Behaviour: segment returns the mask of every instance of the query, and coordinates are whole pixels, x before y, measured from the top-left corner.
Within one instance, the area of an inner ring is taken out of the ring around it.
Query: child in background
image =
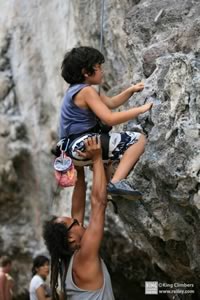
[[[112,112],[112,109],[117,108],[123,104],[136,92],[143,90],[144,86],[143,82],[131,86],[117,95],[112,97],[108,97],[96,91],[92,86],[101,84],[103,73],[102,65],[104,62],[104,56],[97,49],[90,47],[79,47],[73,49],[65,54],[61,69],[64,80],[70,85],[66,92],[62,103],[60,117],[60,138],[68,146],[66,150],[68,154],[73,160],[78,172],[77,182],[74,189],[74,194],[79,195],[80,199],[79,203],[74,203],[73,199],[77,199],[76,195],[72,199],[72,216],[82,222],[85,196],[84,166],[90,164],[86,154],[84,154],[84,140],[95,133],[99,133],[101,137],[102,153],[103,159],[109,161],[120,160],[119,164],[107,187],[108,194],[115,195],[131,196],[137,198],[141,196],[141,192],[137,189],[129,184],[125,179],[138,160],[145,148],[146,139],[143,134],[136,132],[120,132],[122,133],[109,132],[112,126],[123,123],[135,118],[139,115],[148,111],[152,106],[152,102],[141,106],[118,112]]]

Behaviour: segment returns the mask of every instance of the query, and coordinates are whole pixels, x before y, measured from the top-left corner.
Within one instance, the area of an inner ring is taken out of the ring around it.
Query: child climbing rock
[[[97,133],[101,136],[102,153],[104,161],[120,160],[119,164],[113,176],[107,186],[107,192],[112,195],[130,195],[134,197],[142,196],[140,192],[136,187],[130,186],[125,179],[130,171],[134,166],[143,152],[145,147],[146,139],[143,134],[136,132],[122,132],[118,133],[109,131],[111,127],[128,121],[135,118],[140,114],[147,112],[152,106],[152,102],[138,107],[134,107],[125,111],[113,112],[112,110],[122,105],[136,92],[143,90],[144,86],[143,82],[131,86],[117,95],[112,97],[108,97],[100,93],[100,95],[92,85],[100,85],[103,77],[103,70],[102,65],[104,62],[104,56],[97,49],[90,47],[79,47],[73,49],[65,54],[61,69],[64,80],[70,85],[66,92],[62,103],[60,117],[60,139],[68,146],[66,150],[71,157],[78,171],[78,178],[77,185],[74,192],[83,193],[84,187],[84,175],[83,166],[90,164],[87,155],[84,155],[84,140],[90,136]],[[74,206],[75,212],[80,207],[80,203]]]

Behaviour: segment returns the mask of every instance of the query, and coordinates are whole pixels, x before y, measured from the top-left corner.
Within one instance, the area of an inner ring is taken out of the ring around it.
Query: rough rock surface
[[[116,200],[119,216],[114,215],[109,204],[106,232],[102,250],[112,275],[116,299],[125,300],[136,299],[145,299],[144,290],[145,281],[176,282],[194,284],[195,294],[176,295],[176,299],[200,299],[200,237],[199,233],[200,185],[200,39],[200,3],[196,0],[165,0],[134,0],[114,1],[105,1],[104,44],[103,50],[106,57],[104,90],[112,94],[124,87],[139,80],[145,80],[145,88],[143,92],[132,97],[124,108],[142,104],[146,101],[154,101],[154,106],[150,114],[145,114],[126,124],[126,128],[132,130],[139,124],[148,136],[148,142],[145,152],[129,177],[129,181],[137,185],[144,193],[143,201],[138,202]],[[11,255],[14,261],[14,277],[16,281],[16,297],[20,297],[28,286],[32,256],[45,251],[41,236],[43,219],[50,213],[69,210],[70,191],[63,191],[57,195],[51,166],[52,158],[50,151],[57,138],[57,130],[60,101],[66,86],[60,77],[60,65],[64,52],[75,45],[84,45],[99,46],[100,26],[100,1],[83,0],[71,1],[46,0],[42,1],[9,0],[0,2],[0,192],[0,255],[7,253]],[[173,299],[173,295],[168,294],[168,299]]]

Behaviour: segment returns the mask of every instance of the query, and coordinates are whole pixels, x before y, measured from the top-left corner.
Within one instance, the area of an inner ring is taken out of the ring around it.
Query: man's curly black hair
[[[83,83],[85,79],[83,72],[83,68],[88,75],[92,75],[95,73],[94,66],[97,64],[103,64],[105,60],[103,54],[96,49],[91,47],[83,46],[75,48],[65,54],[61,67],[61,74],[64,79],[67,83],[72,84]]]
[[[52,290],[52,300],[58,300],[59,298],[57,291],[58,283],[59,277],[61,281],[61,288],[64,293],[66,300],[65,285],[65,280],[70,259],[73,253],[70,249],[67,237],[68,233],[66,224],[55,222],[57,218],[55,215],[50,220],[45,222],[43,226],[43,236],[46,245],[51,257],[51,277],[50,281]]]

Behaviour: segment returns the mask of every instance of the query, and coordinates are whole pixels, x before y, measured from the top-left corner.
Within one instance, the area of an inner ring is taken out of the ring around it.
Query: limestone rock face
[[[116,93],[124,87],[141,80],[145,81],[145,89],[130,99],[122,109],[140,105],[147,101],[152,101],[154,105],[151,112],[140,116],[136,119],[116,128],[132,130],[137,127],[143,130],[149,136],[145,152],[129,176],[129,181],[139,187],[144,194],[143,200],[135,202],[116,198],[118,215],[114,214],[110,203],[108,208],[106,228],[102,251],[111,273],[117,300],[145,299],[144,290],[145,281],[157,281],[170,283],[179,282],[194,284],[195,298],[190,293],[186,296],[178,294],[176,299],[200,299],[200,237],[199,233],[200,185],[200,19],[200,2],[193,0],[164,0],[105,1],[103,50],[106,59],[105,68],[105,80],[102,88],[110,94]],[[75,45],[87,45],[99,47],[101,10],[101,1],[81,0],[74,1],[54,0],[33,1],[17,0],[0,2],[0,194],[0,254],[9,254],[13,259],[13,273],[16,283],[15,295],[17,299],[27,290],[30,278],[32,256],[46,251],[41,237],[43,220],[51,213],[59,214],[70,210],[71,189],[57,193],[53,175],[51,148],[57,140],[59,109],[66,86],[60,75],[60,65],[65,51]],[[167,299],[174,299],[169,294]]]
[[[57,122],[59,105],[64,91],[64,85],[60,77],[60,62],[65,50],[68,46],[66,42],[66,35],[65,19],[69,13],[69,7],[65,5],[65,1],[60,5],[54,1],[39,2],[15,1],[7,1],[0,4],[1,15],[0,20],[0,51],[1,55],[0,64],[0,167],[0,209],[1,213],[0,240],[0,254],[9,254],[13,259],[13,276],[16,282],[15,296],[22,295],[28,287],[31,276],[31,269],[32,257],[40,253],[46,252],[42,238],[42,226],[44,219],[55,210],[58,214],[63,211],[67,203],[66,198],[71,192],[67,191],[61,200],[57,202],[56,186],[53,175],[51,149],[57,138]],[[61,30],[60,23],[64,24]],[[60,31],[59,36],[55,33]],[[74,25],[72,21],[70,28]]]
[[[149,90],[153,88],[154,93],[151,99],[155,103],[150,115],[138,117],[140,124],[147,124],[146,129],[148,133],[148,142],[145,152],[130,176],[129,180],[141,188],[144,194],[143,199],[140,203],[117,200],[121,218],[131,226],[130,235],[134,245],[140,243],[141,249],[153,260],[155,265],[170,277],[171,282],[185,281],[195,283],[198,290],[199,264],[198,260],[199,244],[199,232],[198,228],[199,220],[198,214],[200,197],[199,186],[199,164],[200,160],[199,153],[200,142],[199,137],[199,119],[198,82],[194,78],[199,76],[199,65],[194,55],[174,54],[157,59],[157,69],[146,82]],[[163,85],[159,79],[164,75]]]

